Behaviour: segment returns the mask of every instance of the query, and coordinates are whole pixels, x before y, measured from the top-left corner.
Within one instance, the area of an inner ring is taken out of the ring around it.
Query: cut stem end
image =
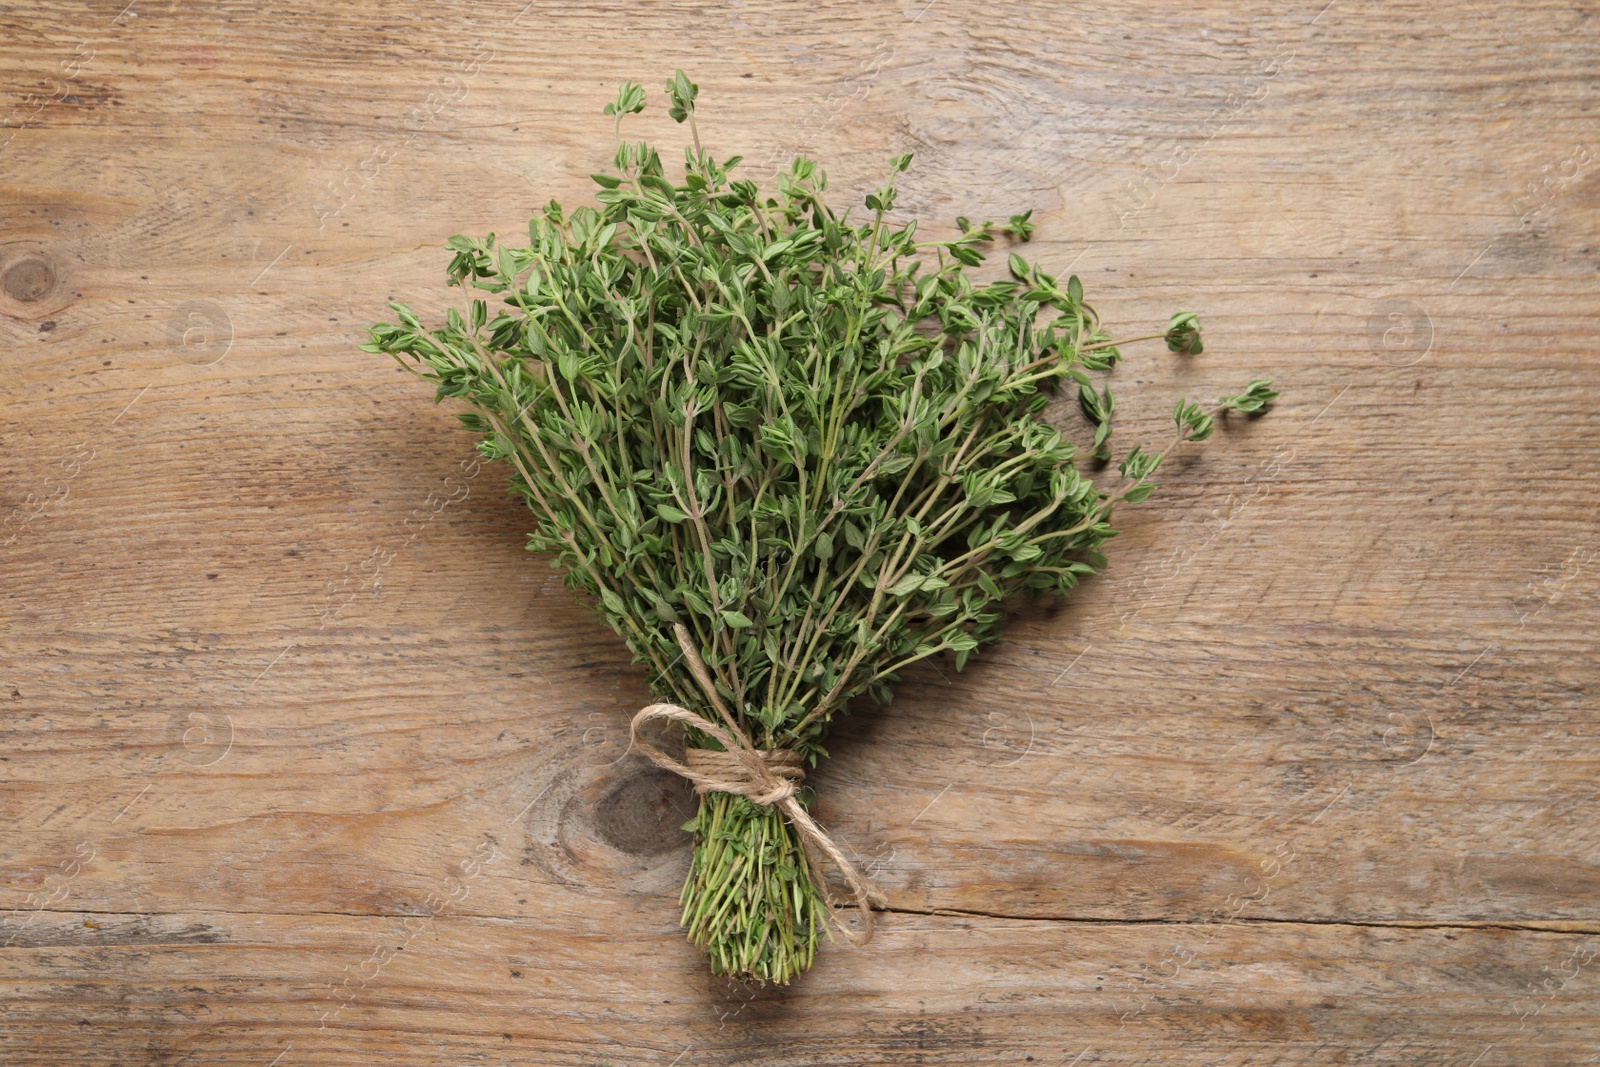
[[[691,869],[682,891],[683,924],[691,941],[703,951],[715,973],[758,985],[783,984],[812,965],[817,943],[827,930],[829,909],[820,889],[812,884],[798,835],[779,811],[727,793],[711,792],[701,795]]]

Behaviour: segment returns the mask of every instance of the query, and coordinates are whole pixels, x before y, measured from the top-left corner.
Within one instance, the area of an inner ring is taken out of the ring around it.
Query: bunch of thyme
[[[960,668],[1004,626],[1003,601],[1018,593],[1061,597],[1102,566],[1114,506],[1147,498],[1162,453],[1135,446],[1121,457],[1114,484],[1099,485],[1074,465],[1081,454],[1109,461],[1115,404],[1109,385],[1095,384],[1122,356],[1074,276],[1064,283],[1011,253],[1008,277],[978,285],[968,272],[999,236],[1026,241],[1034,227],[1025,213],[1000,226],[961,219],[956,238],[919,241],[916,222],[890,223],[903,154],[859,223],[825,203],[826,177],[809,159],[796,158],[771,197],[702,148],[694,123],[696,88],[680,71],[666,86],[674,119],[691,124],[683,178],[674,181],[649,143],[620,141],[620,119],[645,107],[645,91],[629,82],[605,111],[619,123],[613,174],[595,174],[599,205],[566,212],[553,200],[530,224],[527,246],[452,236],[449,282],[500,296],[499,308],[478,297],[430,330],[404,304],[391,304],[400,322],[374,325],[365,351],[387,353],[473,410],[458,416],[486,457],[509,462],[512,489],[537,516],[527,548],[551,555],[571,588],[587,593],[642,665],[657,698],[691,709],[708,707],[674,631],[687,630],[725,706],[760,748],[797,751],[814,767],[832,718],[859,694],[887,704],[898,671],[943,652]],[[824,887],[815,885],[795,830],[776,810],[724,792],[701,796],[691,870],[682,894],[684,924],[717,973],[781,984],[808,967],[831,915]],[[1209,409],[1179,403],[1174,444],[1206,438],[1219,411],[1258,412],[1277,395],[1262,380]],[[1084,448],[1040,417],[1062,387],[1073,389],[1094,431]],[[1156,338],[1189,355],[1202,348],[1195,315],[1179,313]],[[686,745],[717,748],[703,731],[686,730]]]

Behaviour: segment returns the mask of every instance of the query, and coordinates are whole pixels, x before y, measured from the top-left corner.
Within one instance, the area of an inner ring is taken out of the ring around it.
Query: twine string
[[[632,719],[631,730],[634,743],[652,762],[693,782],[697,794],[720,792],[741,796],[761,806],[778,808],[795,829],[812,880],[827,901],[831,918],[845,938],[854,945],[866,944],[873,937],[873,906],[886,907],[887,901],[879,889],[855,866],[799,802],[796,794],[805,776],[800,755],[789,749],[758,750],[721,701],[685,626],[674,623],[677,639],[693,674],[724,722],[720,725],[673,703],[657,703],[641,709]],[[696,748],[686,749],[682,762],[641,738],[641,727],[654,721],[675,721],[709,735],[723,746],[724,751]],[[850,891],[849,898],[837,899],[825,879],[824,858],[839,871]],[[857,907],[863,918],[860,932],[845,924],[834,906],[840,903]]]

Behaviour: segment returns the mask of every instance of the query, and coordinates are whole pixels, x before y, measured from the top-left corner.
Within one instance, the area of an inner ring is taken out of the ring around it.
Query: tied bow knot
[[[762,806],[773,806],[796,794],[805,775],[799,753],[783,749],[753,750],[754,760],[751,750],[720,751],[690,747],[684,754],[685,765],[703,777],[695,783],[694,793],[701,794],[715,791],[737,793]]]

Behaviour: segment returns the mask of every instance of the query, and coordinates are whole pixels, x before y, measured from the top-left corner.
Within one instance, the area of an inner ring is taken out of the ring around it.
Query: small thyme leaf
[[[1165,338],[1168,347],[1171,351],[1189,355],[1199,355],[1203,349],[1197,314],[1183,311],[1172,316]]]
[[[1219,403],[1223,408],[1249,414],[1257,414],[1263,412],[1271,402],[1277,398],[1279,394],[1271,388],[1271,381],[1258,379],[1249,382],[1244,393],[1234,396],[1226,396],[1219,398]]]

